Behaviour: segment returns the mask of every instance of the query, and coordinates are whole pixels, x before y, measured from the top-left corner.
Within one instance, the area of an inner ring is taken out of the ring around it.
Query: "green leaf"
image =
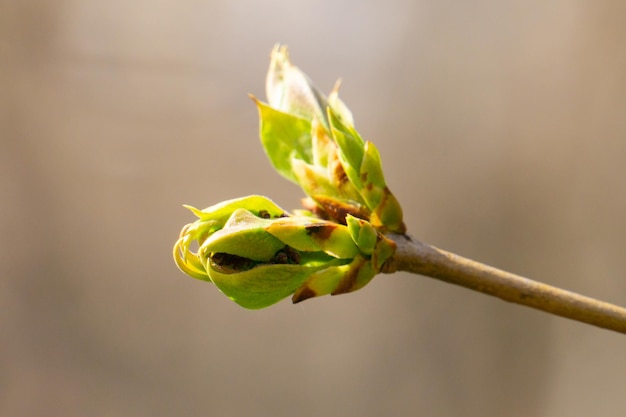
[[[210,253],[225,253],[238,256],[256,261],[267,261],[273,257],[276,252],[285,246],[285,244],[265,230],[271,220],[267,220],[257,217],[245,209],[236,209],[229,220],[225,225],[224,228],[214,233],[204,242],[200,248],[200,255],[204,257],[208,257]]]
[[[372,142],[366,141],[364,147],[364,157],[360,169],[361,178],[364,184],[372,184],[372,186],[381,189],[383,189],[386,185],[382,168],[381,158],[378,150]]]
[[[230,274],[223,273],[209,264],[208,268],[213,282],[220,290],[232,300],[243,307],[250,309],[257,309],[267,307],[287,297],[291,294],[314,272],[321,267],[304,268],[299,265],[276,265],[266,264],[257,266],[249,270]]]
[[[334,186],[326,175],[326,170],[322,167],[311,165],[299,159],[293,159],[292,164],[293,172],[299,184],[307,195],[324,195],[335,196],[338,192],[337,187]]]
[[[214,222],[222,227],[236,209],[245,209],[257,215],[262,211],[271,217],[279,217],[285,214],[285,211],[268,198],[263,196],[254,195],[228,200],[200,210],[188,205],[183,206],[192,211],[196,216],[202,220],[209,222]]]
[[[339,149],[339,156],[346,174],[355,187],[359,190],[362,186],[360,178],[360,166],[364,157],[363,141],[355,131],[349,129],[344,125],[340,121],[333,112],[329,109],[328,113],[331,126],[332,135]]]
[[[361,251],[362,252],[367,255],[371,255],[375,247],[378,240],[378,233],[374,227],[368,222],[358,218],[348,215],[346,219],[348,229],[353,239]]]
[[[345,275],[349,273],[351,265],[349,263],[344,265],[334,266],[312,273],[295,291],[292,297],[292,303],[298,303],[307,299],[330,294],[335,290]]]
[[[266,153],[275,169],[282,175],[293,182],[297,183],[297,179],[292,171],[291,162],[292,158],[297,158],[309,163],[313,161],[311,138],[311,122],[303,118],[277,110],[253,98],[258,106],[260,121],[260,138]]]

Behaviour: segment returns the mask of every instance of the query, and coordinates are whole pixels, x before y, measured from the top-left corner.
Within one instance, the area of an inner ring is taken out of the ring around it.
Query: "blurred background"
[[[551,284],[626,306],[626,3],[622,1],[318,1],[181,1],[1,1],[0,5],[0,415],[5,416],[489,416],[623,416],[626,405],[626,337],[531,310],[427,278],[402,273],[380,276],[358,293],[312,300],[295,306],[287,300],[263,311],[248,311],[238,307],[209,284],[186,277],[174,265],[170,251],[182,226],[194,219],[181,205],[208,206],[223,200],[255,193],[268,195],[285,208],[297,208],[302,192],[272,170],[258,141],[257,112],[247,93],[264,97],[264,77],[274,43],[288,43],[292,58],[326,92],[342,77],[342,97],[352,110],[360,133],[380,148],[388,184],[403,204],[410,233],[416,238],[462,255]]]

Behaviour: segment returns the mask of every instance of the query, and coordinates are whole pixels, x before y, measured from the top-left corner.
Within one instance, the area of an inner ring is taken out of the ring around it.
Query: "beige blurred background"
[[[269,195],[283,207],[296,207],[302,192],[272,171],[257,138],[257,113],[246,93],[264,96],[264,77],[273,43],[288,43],[293,59],[327,92],[341,76],[343,97],[355,115],[360,133],[380,147],[388,183],[405,207],[408,228],[418,239],[499,267],[621,305],[626,305],[626,9],[625,1],[344,1],[181,1],[4,1],[0,8],[0,416],[398,416],[623,416],[626,409],[626,340],[624,336],[547,315],[426,278],[404,274],[381,276],[360,292],[338,297],[325,297],[294,306],[287,300],[261,312],[241,309],[208,284],[183,276],[171,260],[171,248],[182,225],[194,219],[181,205],[209,206],[222,200],[254,193]]]

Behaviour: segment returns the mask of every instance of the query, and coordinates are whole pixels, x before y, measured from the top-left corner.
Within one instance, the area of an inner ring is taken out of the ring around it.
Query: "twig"
[[[413,239],[406,235],[391,234],[387,236],[396,242],[398,246],[395,254],[387,263],[382,272],[388,273],[404,271],[423,275],[498,297],[504,300],[537,309],[552,314],[626,334],[626,309],[604,302],[522,277],[439,249]]]

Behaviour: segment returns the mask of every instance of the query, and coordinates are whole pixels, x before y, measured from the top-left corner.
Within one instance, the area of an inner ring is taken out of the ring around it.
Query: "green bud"
[[[319,207],[313,211],[321,217],[345,224],[345,214],[352,214],[371,222],[378,231],[401,233],[405,232],[401,207],[386,185],[379,152],[371,142],[365,142],[355,129],[351,112],[338,96],[339,82],[327,98],[314,86],[308,76],[290,62],[286,46],[277,45],[272,52],[266,85],[268,105],[253,98],[259,108],[260,122],[260,137],[265,150],[272,164],[279,173],[302,187],[305,192]],[[342,210],[331,210],[340,206]]]
[[[308,76],[291,63],[286,45],[275,45],[271,55],[270,66],[266,80],[266,93],[269,105],[280,111],[298,116],[308,120],[316,119],[327,126],[326,113],[328,102],[326,98],[313,84]]]
[[[180,237],[174,248],[174,258],[178,267],[184,272],[193,277],[198,279],[210,281],[203,264],[190,248],[194,242],[204,242],[206,238],[223,228],[235,210],[240,209],[245,209],[261,217],[279,217],[285,215],[284,211],[270,200],[261,196],[250,196],[242,198],[229,200],[201,210],[189,206],[185,206],[197,216],[198,220],[185,226],[180,233]]]
[[[328,294],[335,295],[343,294],[355,291],[365,286],[378,273],[373,268],[370,260],[361,256],[356,256],[349,264],[332,267],[319,271],[311,275],[295,292],[292,298],[293,303],[297,303],[307,299]]]
[[[262,218],[243,208],[238,208],[231,215],[229,219],[222,228],[211,235],[206,239],[200,247],[200,252],[202,257],[206,258],[210,257],[211,253],[224,253],[258,262],[267,261],[286,245],[266,230],[271,224],[271,220]]]
[[[348,215],[346,218],[349,232],[352,238],[363,252],[368,255],[371,255],[375,248],[379,235],[375,228],[369,223],[361,219]]]
[[[395,250],[395,244],[379,233],[366,220],[349,217],[347,226],[308,215],[290,215],[265,197],[250,196],[240,199],[230,200],[202,210],[189,207],[199,219],[184,227],[174,247],[174,256],[176,263],[182,271],[195,278],[212,282],[226,295],[241,306],[252,309],[267,307],[292,294],[294,302],[321,295],[346,293],[362,288],[381,270],[383,263],[391,257]],[[196,252],[191,248],[197,245]]]

